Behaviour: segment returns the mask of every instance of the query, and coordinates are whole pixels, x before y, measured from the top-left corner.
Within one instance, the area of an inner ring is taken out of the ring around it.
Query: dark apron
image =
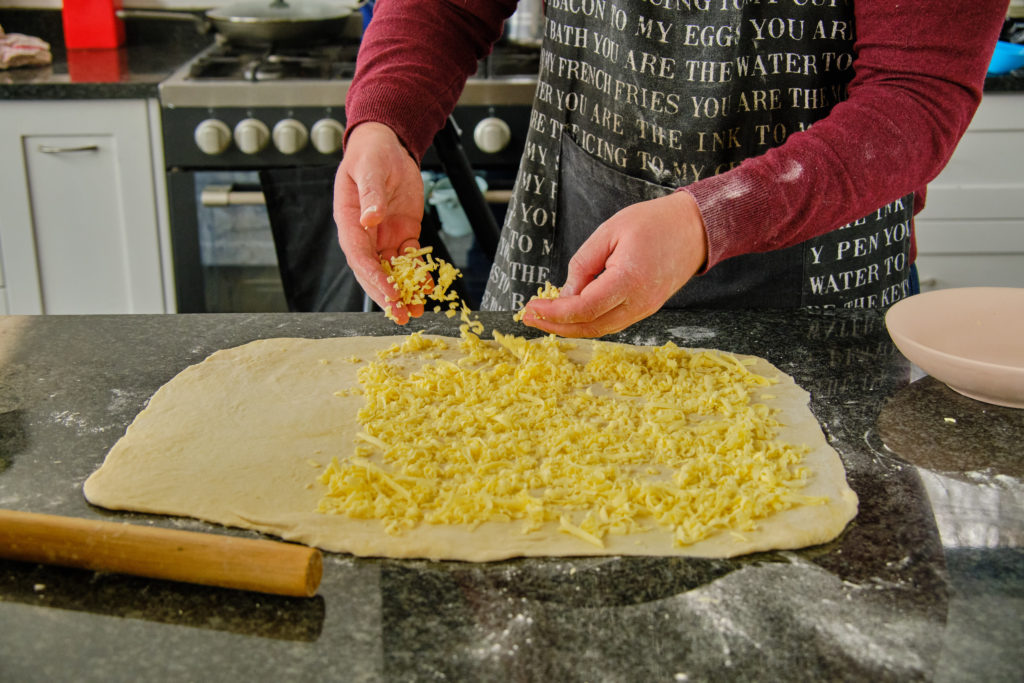
[[[541,70],[526,147],[482,307],[497,310],[518,309],[545,282],[564,283],[569,259],[599,224],[627,205],[661,196],[701,178],[726,170],[781,143],[790,134],[807,128],[845,97],[846,85],[853,76],[853,2],[845,7],[815,7],[813,3],[748,3],[729,0],[678,0],[671,2],[549,0]],[[913,195],[907,195],[849,224],[787,249],[730,258],[692,280],[666,302],[666,308],[697,306],[762,308],[810,306],[883,307],[910,293]]]
[[[328,166],[275,168],[260,171],[261,187],[265,197],[285,298],[291,312],[357,312],[377,309],[368,300],[348,265],[339,243],[332,202],[337,165]],[[448,262],[453,260],[440,236],[440,225],[433,211],[425,211],[420,239],[423,246],[431,246],[436,256]],[[452,286],[468,302],[470,294],[463,282],[459,281]]]
[[[264,194],[285,296],[290,312],[362,311],[364,307],[363,291],[350,269],[339,244],[331,199],[337,166],[320,166],[262,170],[259,175]]]

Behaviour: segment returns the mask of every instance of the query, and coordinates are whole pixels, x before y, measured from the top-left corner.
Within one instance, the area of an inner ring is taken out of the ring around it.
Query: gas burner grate
[[[261,50],[239,48],[223,43],[198,57],[189,66],[187,79],[194,81],[261,81],[302,79],[307,80],[331,80],[350,79],[354,76],[357,45],[327,45],[304,48],[269,48]]]
[[[481,60],[476,77],[489,78],[496,78],[514,76],[535,76],[539,73],[540,65],[540,52],[539,48],[497,45],[490,55]]]

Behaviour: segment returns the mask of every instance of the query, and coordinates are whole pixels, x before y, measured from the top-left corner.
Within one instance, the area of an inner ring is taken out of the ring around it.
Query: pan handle
[[[183,11],[173,11],[133,9],[120,9],[115,12],[115,16],[121,19],[131,18],[134,19],[149,19],[183,21],[190,21],[196,24],[197,32],[201,34],[209,33],[212,27],[211,23],[204,17],[194,13]]]

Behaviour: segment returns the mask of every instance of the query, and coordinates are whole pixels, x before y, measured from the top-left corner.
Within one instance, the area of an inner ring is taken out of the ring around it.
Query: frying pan
[[[296,0],[292,5],[283,0],[248,0],[208,10],[201,14],[153,10],[121,10],[116,14],[121,17],[195,21],[201,33],[214,30],[230,43],[241,46],[290,46],[330,41],[344,35],[349,19],[365,0]]]

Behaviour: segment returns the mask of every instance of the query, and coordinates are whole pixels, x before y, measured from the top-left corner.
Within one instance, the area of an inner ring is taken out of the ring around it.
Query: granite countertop
[[[288,598],[0,560],[0,669],[7,680],[267,679],[346,680],[881,680],[1019,680],[1019,657],[1024,648],[1024,412],[967,400],[913,368],[891,344],[878,311],[789,312],[687,311],[659,314],[611,338],[632,343],[704,346],[765,356],[811,392],[811,407],[844,463],[861,504],[858,516],[838,539],[824,546],[724,560],[672,558],[531,558],[483,564],[369,559],[327,553],[321,589],[313,599]],[[395,334],[396,328],[378,313],[229,315],[0,317],[0,507],[247,536],[257,535],[191,520],[105,511],[86,504],[80,487],[159,385],[215,350],[266,337]],[[408,328],[455,335],[458,323],[429,314]],[[486,327],[519,332],[507,315],[482,314]]]

